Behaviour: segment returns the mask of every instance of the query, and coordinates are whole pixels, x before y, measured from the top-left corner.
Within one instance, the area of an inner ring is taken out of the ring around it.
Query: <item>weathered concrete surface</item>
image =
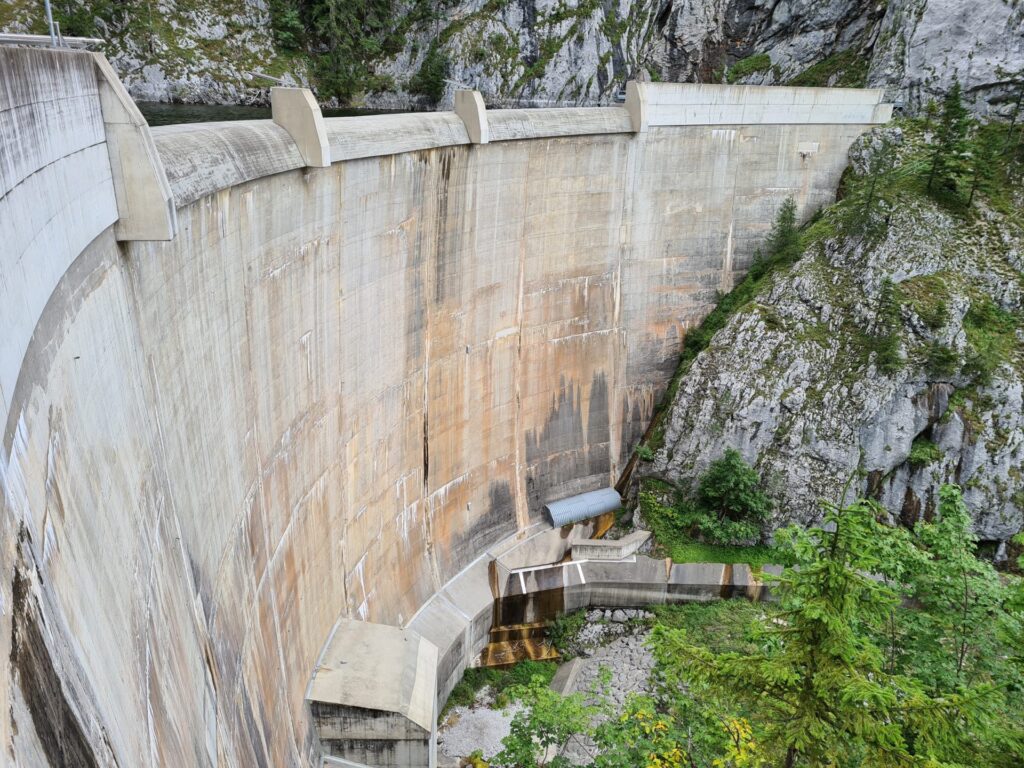
[[[342,620],[336,628],[315,670],[308,695],[315,729],[326,754],[376,766],[434,766],[436,754],[434,743],[436,723],[435,696],[438,648],[412,630],[354,620]]]
[[[5,69],[2,197],[2,372],[3,402],[0,623],[0,726],[0,750],[15,765],[78,764],[309,765],[319,753],[304,693],[323,645],[339,616],[402,625],[487,549],[538,520],[545,501],[610,484],[618,473],[672,370],[682,336],[746,265],[784,197],[794,195],[804,216],[830,198],[860,124],[653,126],[647,132],[528,138],[553,121],[542,115],[506,141],[474,145],[454,114],[325,120],[334,166],[310,170],[285,130],[269,122],[153,131],[178,210],[178,234],[173,241],[116,243],[113,193],[91,63],[86,54],[37,52],[33,73]],[[25,128],[22,105],[38,102],[82,117],[48,123],[45,109]]]
[[[572,548],[572,560],[621,560],[634,554],[647,542],[651,535],[650,531],[641,530],[629,534],[621,539],[589,539],[576,542]]]

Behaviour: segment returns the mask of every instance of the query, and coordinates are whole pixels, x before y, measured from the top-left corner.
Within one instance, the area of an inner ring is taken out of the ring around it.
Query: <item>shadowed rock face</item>
[[[112,192],[93,91],[67,94],[64,113],[50,109],[79,54],[55,53],[37,59],[31,88],[0,93],[0,123],[8,127],[31,111],[44,137],[56,125],[82,127],[75,141],[19,144],[25,173],[5,181],[0,242],[25,244],[5,265],[0,307],[17,297],[26,309],[3,338],[2,415],[0,546],[0,747],[21,764],[294,766],[312,764],[317,752],[304,693],[319,654],[339,615],[402,625],[445,583],[497,541],[527,526],[544,501],[613,483],[672,369],[684,330],[705,314],[716,291],[742,271],[785,196],[795,195],[803,215],[829,200],[860,124],[655,127],[645,134],[609,133],[387,152],[315,170],[289,167],[294,150],[268,125],[156,135],[168,172],[178,202],[178,236],[169,242],[115,242]],[[210,182],[226,166],[242,180],[220,187]],[[46,194],[25,194],[31,178],[47,180]],[[421,125],[450,127],[450,116],[433,116]],[[185,149],[205,142],[202,164]],[[811,141],[821,148],[808,158],[797,149]],[[395,123],[376,117],[383,137]],[[336,123],[331,136],[352,138]],[[274,170],[252,175],[262,161]]]

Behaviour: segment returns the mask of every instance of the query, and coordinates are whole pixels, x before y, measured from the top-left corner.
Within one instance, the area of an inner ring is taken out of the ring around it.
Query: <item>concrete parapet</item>
[[[643,132],[650,127],[699,125],[846,124],[868,125],[888,121],[892,110],[881,108],[884,91],[880,89],[809,88],[773,86],[732,86],[709,84],[652,83],[630,82],[627,86],[626,107],[630,115],[634,131]]]
[[[314,167],[328,167],[331,163],[331,156],[323,117],[318,103],[310,90],[306,88],[284,87],[275,87],[270,90],[272,115],[273,121],[287,131],[295,142],[307,166]]]
[[[174,238],[176,230],[176,212],[169,184],[160,158],[157,152],[147,123],[104,56],[98,53],[93,55],[98,75],[99,93],[118,214],[115,235],[118,241],[147,240],[165,241]]]
[[[470,141],[475,144],[487,144],[490,140],[490,136],[487,111],[481,94],[474,90],[456,90],[454,100],[454,110],[465,125]]]
[[[470,138],[465,125],[458,115],[452,112],[437,112],[330,118],[324,119],[333,162],[390,155],[469,144]]]
[[[306,163],[298,147],[286,129],[269,120],[249,120],[215,123],[197,123],[156,127],[152,132],[155,143],[165,167],[175,205],[180,208],[205,196],[256,179],[304,167]]]
[[[64,274],[91,242],[115,222],[118,216],[98,94],[97,76],[90,54],[63,50],[0,47],[0,429],[8,426],[8,408],[14,399],[26,353],[36,335],[38,322]],[[0,440],[0,488],[4,487],[5,446]],[[4,494],[0,491],[0,511],[4,506]]]
[[[595,107],[589,108],[533,109],[518,109],[492,110],[487,113],[490,126],[490,138],[491,142],[566,136],[595,135],[629,133],[631,129],[629,113],[621,107]]]

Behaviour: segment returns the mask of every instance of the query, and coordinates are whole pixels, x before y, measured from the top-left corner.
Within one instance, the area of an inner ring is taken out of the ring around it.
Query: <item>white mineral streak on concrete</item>
[[[708,125],[662,125],[658,121],[692,114],[655,99],[650,129],[551,136],[552,127],[577,133],[554,111],[504,120],[508,139],[474,146],[455,113],[325,119],[333,166],[309,169],[287,131],[270,121],[159,128],[153,134],[178,210],[178,234],[171,242],[115,242],[115,204],[91,57],[82,53],[1,49],[0,206],[0,361],[3,508],[0,512],[0,751],[27,766],[54,760],[33,722],[61,722],[66,745],[80,745],[102,765],[311,765],[318,754],[304,693],[325,641],[340,616],[411,626],[441,650],[437,691],[450,690],[475,639],[487,633],[487,550],[528,530],[546,501],[610,484],[617,477],[671,374],[684,331],[707,312],[727,274],[744,271],[783,199],[792,193],[803,217],[831,199],[851,141],[870,124],[875,95],[843,96],[829,115],[857,113],[853,124],[728,124],[733,140],[717,140]],[[44,701],[26,699],[21,685],[49,663],[61,682]],[[618,108],[578,114],[591,132],[595,115],[626,123]],[[10,666],[13,624],[24,642]],[[806,143],[818,142],[819,152],[802,159]]]

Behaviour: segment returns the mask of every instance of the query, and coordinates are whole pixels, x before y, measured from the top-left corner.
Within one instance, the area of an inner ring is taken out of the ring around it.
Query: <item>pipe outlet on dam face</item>
[[[351,711],[317,709],[306,696],[340,636],[344,655],[365,644],[399,661],[400,696],[367,702],[366,742],[388,733],[410,735],[381,765],[422,765],[435,759],[430,716],[489,640],[496,605],[529,623],[550,606],[621,596],[620,577],[597,546],[586,563],[559,565],[572,544],[593,539],[594,523],[551,528],[544,505],[614,485],[673,373],[683,338],[745,270],[783,201],[792,196],[803,218],[831,201],[852,140],[889,116],[880,91],[630,83],[626,107],[486,110],[478,93],[463,97],[458,111],[324,119],[309,94],[290,89],[274,98],[274,119],[149,128],[104,60],[82,51],[0,47],[0,522],[0,752],[15,765],[315,766],[331,752],[325,726],[352,733]],[[686,591],[682,579],[713,581],[713,589],[754,589],[738,571],[701,574],[637,556],[632,577],[652,602]],[[340,655],[336,690],[369,694],[373,676]]]

